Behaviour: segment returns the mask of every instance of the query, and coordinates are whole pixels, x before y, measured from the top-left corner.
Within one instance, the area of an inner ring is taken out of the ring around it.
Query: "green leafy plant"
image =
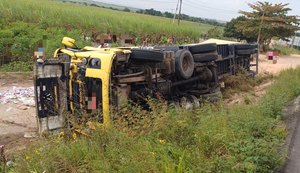
[[[15,61],[11,62],[7,64],[5,64],[0,67],[0,71],[3,72],[23,72],[32,71],[33,69],[33,62],[29,61],[25,62],[27,61]]]

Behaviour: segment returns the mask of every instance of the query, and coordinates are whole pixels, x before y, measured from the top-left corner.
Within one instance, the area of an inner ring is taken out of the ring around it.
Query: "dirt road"
[[[290,68],[295,68],[298,66],[300,66],[300,55],[282,56],[278,57],[276,65],[275,63],[274,65],[272,60],[268,60],[266,56],[265,55],[261,55],[259,58],[259,73],[269,72],[270,73],[275,74],[275,75],[280,73],[280,71]]]
[[[29,75],[19,74],[0,74],[0,145],[5,145],[5,154],[9,157],[11,153],[25,148],[30,142],[34,138],[29,138],[32,132],[36,132],[36,125],[35,108],[32,104],[32,97],[30,98],[26,92],[33,91],[33,82],[30,78],[30,73]]]

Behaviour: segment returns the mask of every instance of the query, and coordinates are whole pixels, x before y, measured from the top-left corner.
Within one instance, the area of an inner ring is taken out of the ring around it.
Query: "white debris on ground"
[[[33,107],[35,106],[34,95],[34,87],[16,87],[14,86],[11,88],[0,90],[0,104],[5,104],[11,102],[11,103],[20,104],[27,106],[31,106]]]

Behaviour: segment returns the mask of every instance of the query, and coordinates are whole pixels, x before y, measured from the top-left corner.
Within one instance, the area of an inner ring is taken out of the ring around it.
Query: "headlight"
[[[91,68],[95,68],[100,69],[101,63],[100,59],[92,58],[91,58],[89,62],[89,67]]]

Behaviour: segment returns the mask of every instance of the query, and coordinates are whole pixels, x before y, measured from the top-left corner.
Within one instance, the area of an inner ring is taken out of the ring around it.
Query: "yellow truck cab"
[[[82,49],[75,49],[75,40],[65,37],[61,43],[66,47],[57,49],[54,54],[54,59],[42,61],[37,61],[35,68],[35,84],[37,111],[40,132],[53,129],[59,128],[65,124],[62,109],[68,108],[66,109],[75,115],[77,109],[86,109],[88,113],[97,110],[102,110],[102,112],[96,112],[103,116],[101,120],[105,126],[108,126],[110,122],[109,90],[110,86],[110,77],[113,61],[127,61],[131,50],[112,48],[103,48],[85,47]],[[66,86],[65,89],[62,85]]]

